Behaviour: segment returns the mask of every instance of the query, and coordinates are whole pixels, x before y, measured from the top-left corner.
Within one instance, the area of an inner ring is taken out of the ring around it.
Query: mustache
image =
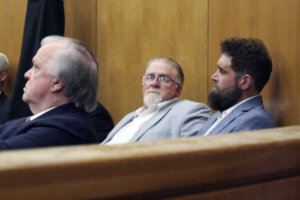
[[[219,91],[219,87],[217,83],[215,82],[213,82],[213,89],[215,89]]]

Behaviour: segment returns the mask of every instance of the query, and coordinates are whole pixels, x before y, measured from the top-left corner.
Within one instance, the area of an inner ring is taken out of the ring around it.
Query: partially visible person
[[[154,58],[148,62],[145,73],[142,80],[143,86],[143,97],[144,105],[135,111],[125,116],[115,127],[109,134],[102,144],[119,144],[137,142],[158,140],[185,137],[195,134],[203,125],[206,120],[210,117],[211,113],[210,108],[204,104],[186,100],[182,101],[179,98],[181,93],[184,80],[184,74],[179,64],[175,60],[168,58]]]
[[[0,128],[0,150],[28,148],[47,147],[54,146],[84,144],[97,142],[97,138],[88,118],[87,112],[91,112],[96,108],[97,102],[97,89],[98,85],[97,68],[97,63],[93,54],[86,45],[79,41],[71,38],[56,36],[48,36],[42,40],[40,48],[32,60],[33,64],[32,68],[25,73],[25,77],[27,82],[24,88],[23,101],[28,103],[31,111],[34,115],[27,118],[22,118],[6,122]]]
[[[268,81],[270,77],[272,69],[272,63],[267,50],[262,41],[257,39],[231,38],[221,42],[221,56],[217,63],[218,69],[212,76],[214,87],[208,96],[209,105],[214,109],[218,111],[213,115],[211,117],[199,131],[198,134],[204,136],[216,134],[236,132],[252,130],[257,129],[272,128],[275,124],[268,111],[266,111],[263,105],[262,97],[260,93]]]
[[[8,99],[3,90],[4,84],[6,81],[8,77],[9,68],[10,68],[8,59],[6,55],[2,53],[0,53],[0,121],[1,123],[5,110],[5,109],[7,105]]]
[[[89,113],[88,114],[88,118],[93,127],[96,132],[96,134],[98,142],[102,142],[107,136],[109,132],[113,129],[114,125],[113,121],[110,114],[102,104],[98,102],[95,110]]]

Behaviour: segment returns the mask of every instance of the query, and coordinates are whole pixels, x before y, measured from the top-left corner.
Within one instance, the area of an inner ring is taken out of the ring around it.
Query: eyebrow
[[[159,76],[157,77],[162,76],[168,76],[169,78],[169,75],[167,74],[160,74],[156,75],[153,73],[148,73],[145,75],[150,75]]]
[[[218,69],[223,71],[226,72],[228,71],[225,69],[225,68],[218,65]]]
[[[223,66],[222,68],[220,65],[217,65],[218,69],[222,69],[225,70]]]

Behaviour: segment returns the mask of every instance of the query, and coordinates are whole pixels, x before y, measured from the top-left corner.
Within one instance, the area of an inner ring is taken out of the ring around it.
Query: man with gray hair
[[[93,54],[86,45],[79,41],[71,38],[56,36],[48,36],[42,40],[40,48],[32,60],[33,64],[32,68],[26,72],[24,76],[27,80],[22,98],[24,102],[28,103],[30,109],[34,115],[27,118],[21,118],[7,122],[0,127],[0,149],[17,149],[24,148],[45,147],[63,145],[72,145],[98,142],[95,133],[87,119],[88,119],[87,113],[93,111],[97,104],[97,85],[98,80],[97,73],[97,63]]]
[[[148,62],[145,73],[142,80],[143,86],[143,94],[144,106],[143,106],[134,112],[130,113],[124,117],[108,135],[102,144],[118,144],[135,142],[148,141],[185,137],[195,134],[202,126],[206,120],[210,117],[211,113],[209,107],[204,104],[185,100],[180,102],[179,98],[184,80],[184,74],[179,64],[175,60],[168,58],[154,58]]]
[[[7,103],[8,99],[6,95],[4,94],[3,89],[4,84],[7,79],[9,70],[9,63],[8,59],[6,55],[2,53],[0,53],[0,116],[1,114],[0,118],[2,117],[4,110],[5,107]]]

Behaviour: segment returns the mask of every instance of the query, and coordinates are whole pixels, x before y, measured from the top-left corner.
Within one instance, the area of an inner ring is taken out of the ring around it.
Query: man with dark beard
[[[118,144],[145,141],[150,141],[171,138],[187,137],[188,136],[195,135],[199,129],[203,126],[204,122],[210,117],[211,113],[209,107],[204,104],[185,100],[181,102],[179,99],[182,89],[184,78],[183,72],[179,64],[175,61],[169,58],[154,58],[149,61],[147,65],[145,74],[143,77],[143,92],[144,106],[143,106],[134,112],[130,113],[123,118],[109,134],[102,144]]]
[[[208,96],[208,101],[211,108],[218,110],[205,124],[199,131],[198,134],[203,136],[215,134],[227,133],[251,130],[257,129],[270,128],[274,126],[274,123],[269,113],[264,108],[262,98],[260,93],[265,85],[268,81],[272,70],[272,63],[267,50],[262,41],[256,39],[230,38],[221,42],[221,56],[218,61],[218,69],[211,77],[214,83],[214,87]]]

